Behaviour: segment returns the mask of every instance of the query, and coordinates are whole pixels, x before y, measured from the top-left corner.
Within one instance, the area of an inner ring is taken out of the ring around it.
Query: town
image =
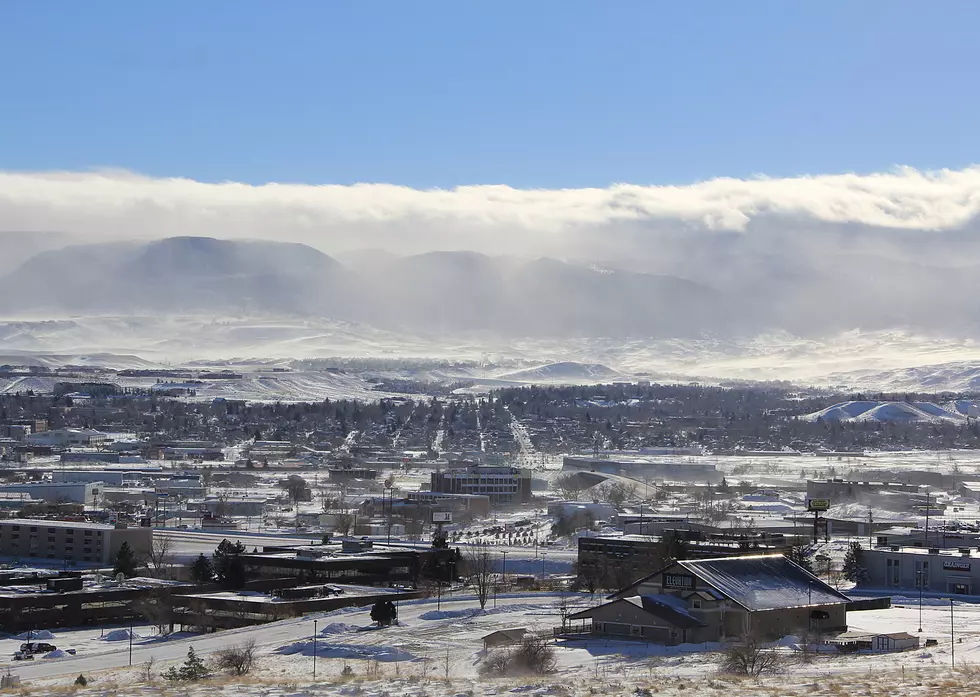
[[[968,443],[976,433],[976,405],[961,395],[844,395],[779,386],[712,388],[629,383],[380,397],[374,401],[256,402],[200,397],[192,380],[239,380],[231,373],[179,377],[66,370],[0,396],[0,557],[3,561],[0,616],[16,684],[176,659],[190,647],[231,671],[272,649],[325,675],[357,673],[356,661],[372,666],[435,661],[437,656],[397,647],[410,640],[412,622],[465,622],[464,635],[440,638],[449,665],[475,657],[473,675],[547,674],[557,665],[578,665],[600,645],[604,672],[639,656],[675,655],[691,667],[756,678],[887,656],[898,665],[921,650],[953,660],[974,650],[971,614],[980,604],[980,459],[970,450],[933,445]],[[392,648],[357,630],[371,626],[406,628]],[[846,417],[871,410],[881,418],[856,421]],[[27,367],[6,366],[4,371],[39,377]],[[219,642],[231,630],[245,642]]]

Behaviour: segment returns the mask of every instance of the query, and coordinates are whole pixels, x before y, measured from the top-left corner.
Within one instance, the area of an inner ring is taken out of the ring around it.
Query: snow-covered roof
[[[676,562],[685,570],[711,586],[730,599],[751,611],[769,610],[816,605],[843,604],[849,602],[848,598],[782,555],[753,555],[747,556],[697,560],[687,560]]]

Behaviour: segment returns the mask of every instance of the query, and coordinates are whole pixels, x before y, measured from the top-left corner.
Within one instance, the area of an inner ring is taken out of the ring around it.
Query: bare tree
[[[495,578],[494,567],[494,558],[490,551],[489,544],[479,543],[468,551],[464,558],[465,568],[472,584],[476,587],[477,595],[481,609],[485,608],[492,589]]]
[[[150,547],[146,553],[146,564],[153,577],[161,578],[169,576],[174,564],[175,552],[175,542],[171,537],[154,533],[152,539]]]
[[[140,674],[143,682],[147,684],[151,684],[154,682],[155,678],[154,670],[156,661],[155,657],[151,655],[149,659],[143,665],[142,663]]]
[[[575,500],[582,491],[586,488],[576,474],[572,473],[566,473],[556,476],[551,483],[551,488],[561,497],[566,500]]]
[[[240,644],[225,648],[217,652],[216,657],[216,662],[218,667],[235,675],[244,675],[248,673],[254,665],[255,657],[256,643],[254,639],[250,639]]]
[[[618,508],[625,504],[627,501],[635,497],[637,489],[636,485],[623,482],[608,482],[594,488],[597,497],[606,502]]]
[[[722,671],[732,674],[754,677],[779,672],[782,662],[779,655],[774,648],[765,646],[754,637],[744,637],[740,643],[732,645],[725,651],[721,666]]]
[[[354,516],[347,512],[337,513],[334,520],[334,530],[337,534],[345,536],[349,534],[352,530],[354,522]]]

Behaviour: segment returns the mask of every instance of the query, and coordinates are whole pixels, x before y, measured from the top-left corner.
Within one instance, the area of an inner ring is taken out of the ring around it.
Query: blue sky
[[[0,170],[82,170],[116,166],[156,176],[183,176],[205,181],[340,183],[386,182],[426,188],[496,183],[539,188],[684,183],[724,176],[882,171],[901,164],[930,169],[978,163],[980,2],[863,1],[795,2],[512,1],[478,2],[171,0],[164,3],[11,0],[0,5]]]

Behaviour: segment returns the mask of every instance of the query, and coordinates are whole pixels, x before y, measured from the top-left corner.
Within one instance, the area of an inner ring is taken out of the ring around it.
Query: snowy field
[[[484,335],[431,336],[423,333],[409,335],[341,321],[305,317],[109,316],[0,321],[0,362],[56,366],[68,364],[131,368],[186,364],[201,361],[223,361],[227,367],[300,359],[330,356],[369,358],[422,358],[477,362],[488,370],[461,371],[457,377],[475,379],[489,389],[499,381],[595,383],[618,375],[643,377],[664,382],[739,380],[785,380],[805,385],[893,391],[977,391],[980,387],[980,343],[971,338],[933,337],[899,329],[870,332],[853,331],[814,340],[778,332],[744,339],[617,339],[599,338],[493,340]],[[310,386],[309,400],[324,390],[359,385]],[[305,386],[283,384],[283,400]],[[570,376],[549,366],[577,363]],[[262,385],[249,388],[250,398],[262,399]],[[418,375],[418,380],[437,376]]]
[[[57,631],[51,643],[77,649],[77,657],[38,659],[31,664],[11,663],[11,670],[21,676],[27,694],[52,694],[69,685],[80,672],[93,680],[80,694],[125,695],[256,695],[301,697],[305,695],[453,695],[690,695],[907,695],[976,694],[974,665],[980,661],[980,606],[956,604],[953,615],[954,645],[950,639],[950,610],[946,601],[928,601],[922,610],[923,637],[937,639],[938,646],[892,655],[818,655],[805,662],[787,639],[778,650],[784,659],[780,675],[758,681],[719,674],[719,652],[712,646],[657,647],[639,643],[595,640],[556,645],[557,672],[537,678],[482,678],[477,674],[484,655],[480,638],[494,630],[521,627],[548,635],[560,622],[561,595],[533,594],[498,598],[481,613],[473,596],[401,603],[399,625],[384,629],[373,628],[366,609],[350,609],[206,636],[180,635],[160,640],[149,628],[137,627],[131,669],[127,629]],[[173,689],[157,678],[154,685],[141,685],[143,665],[153,657],[155,673],[183,658],[189,645],[203,655],[249,638],[256,639],[260,655],[257,668],[241,682],[221,677],[206,685]],[[918,633],[919,606],[910,601],[887,610],[849,614],[851,628]],[[593,602],[587,595],[566,595],[564,600],[573,611]],[[317,620],[316,658],[317,676],[313,681],[313,619]],[[1,651],[15,650],[20,639],[0,641]],[[955,646],[956,672],[950,670]]]

